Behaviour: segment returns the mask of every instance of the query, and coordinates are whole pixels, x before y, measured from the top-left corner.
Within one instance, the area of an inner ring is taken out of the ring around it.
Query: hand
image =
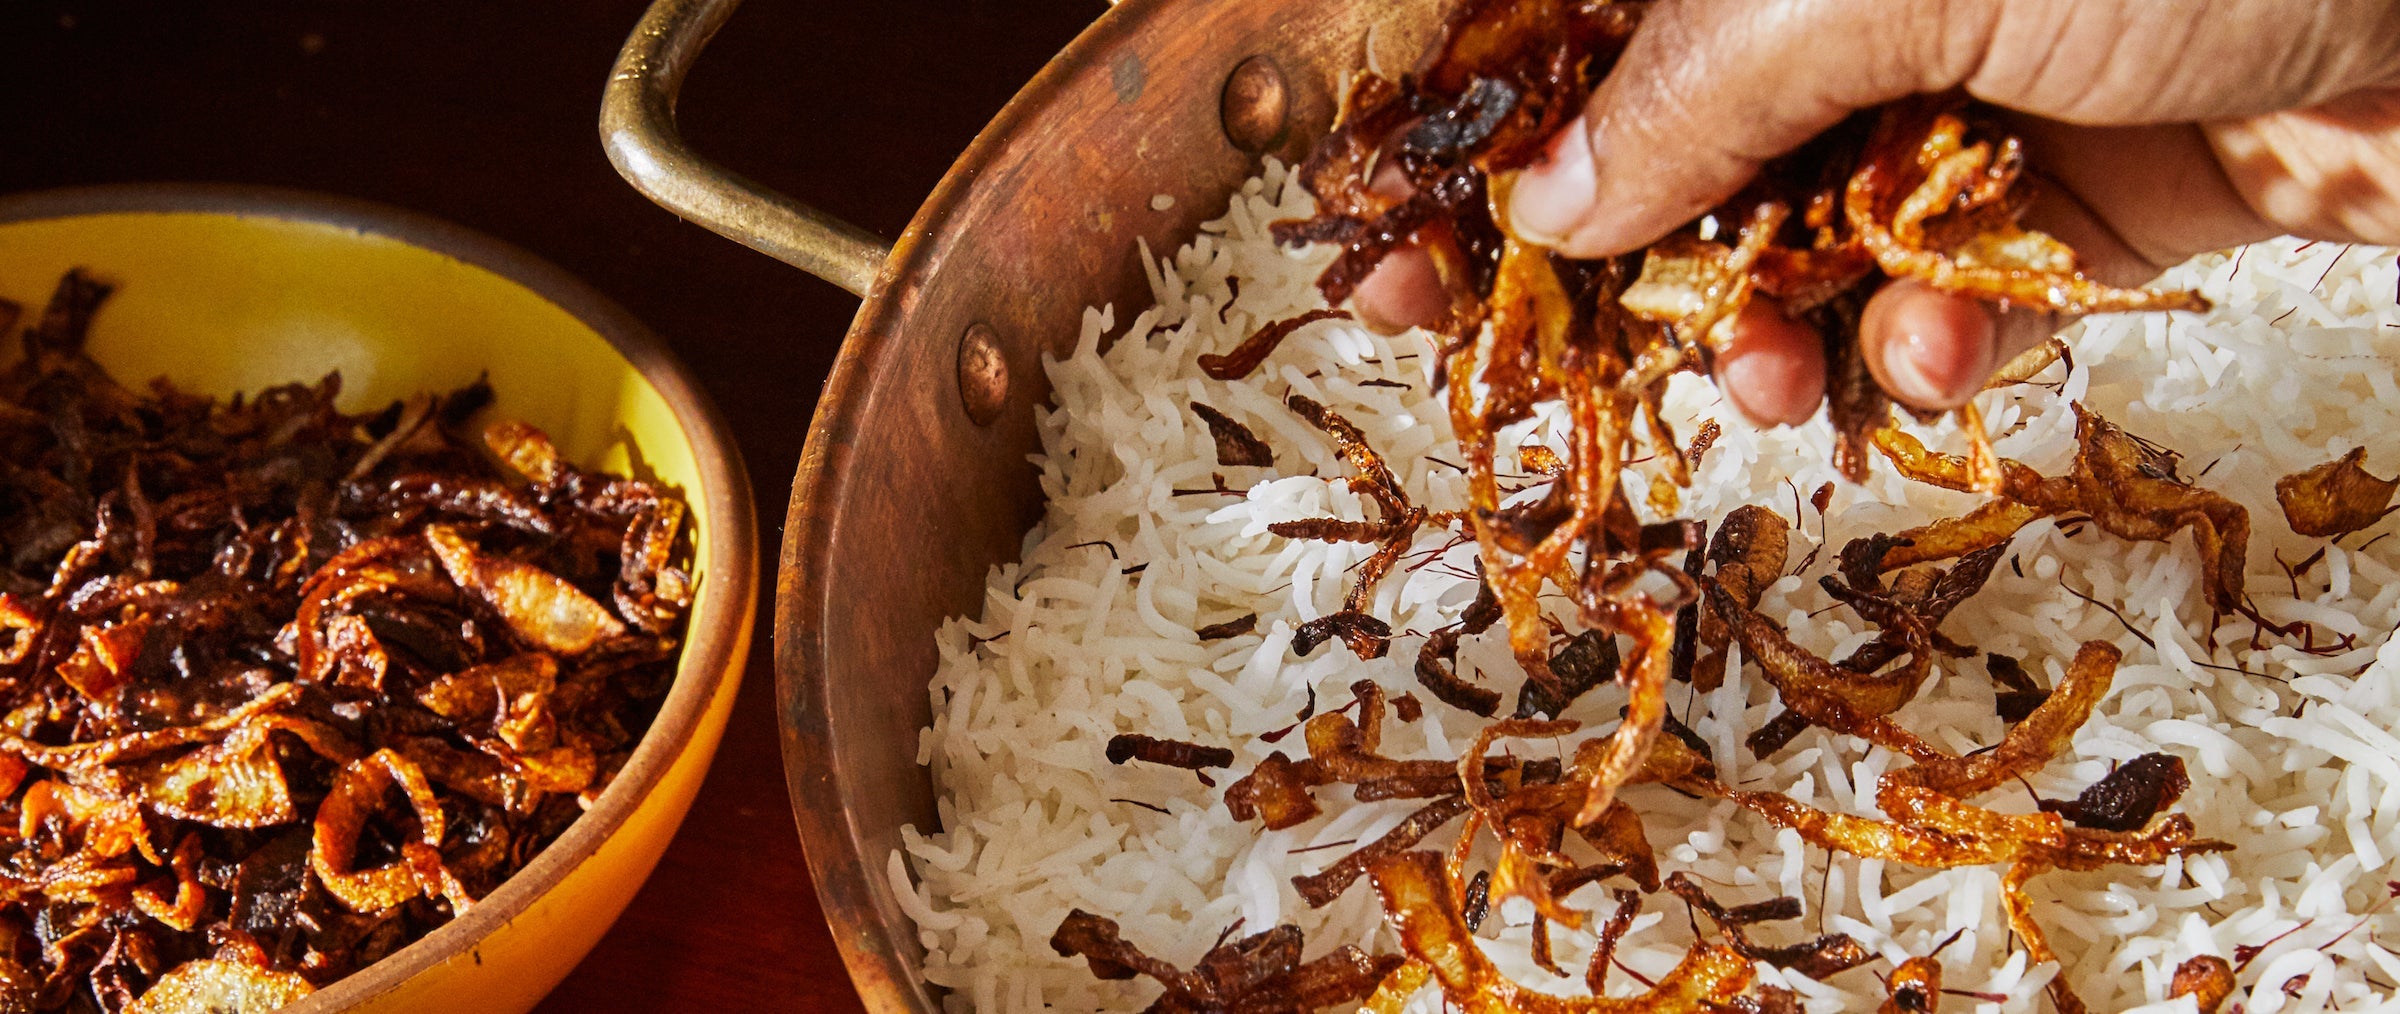
[[[2285,233],[2339,242],[2400,242],[2400,6],[2377,0],[2211,0],[2180,3],[2128,0],[1659,0],[1583,112],[1517,182],[1509,210],[1516,233],[1581,258],[1639,250],[1731,196],[1769,160],[1790,151],[1853,112],[1912,94],[1959,89],[2008,113],[2045,185],[2025,221],[2078,249],[2089,272],[2108,284],[2137,285],[2191,255]],[[1977,392],[1997,368],[2056,329],[2058,319],[2021,311],[1998,313],[1982,303],[1904,280],[1873,296],[1860,325],[1866,361],[1888,393],[1921,409],[1955,408]],[[1824,365],[1819,337],[1762,299],[1743,312],[1716,364],[1720,387],[1739,410],[1761,424],[1805,422],[1823,397]],[[1429,259],[1411,250],[1387,259],[1355,294],[1363,317],[1387,327],[1430,322],[1441,307]]]

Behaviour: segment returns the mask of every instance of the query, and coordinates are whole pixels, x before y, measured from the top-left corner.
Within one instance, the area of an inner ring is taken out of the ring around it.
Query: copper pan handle
[[[739,4],[740,0],[657,0],[647,10],[622,49],[605,88],[599,125],[603,143],[611,162],[636,189],[678,215],[864,298],[888,256],[890,246],[876,235],[763,186],[696,153],[682,140],[675,119],[675,103],[691,63]]]

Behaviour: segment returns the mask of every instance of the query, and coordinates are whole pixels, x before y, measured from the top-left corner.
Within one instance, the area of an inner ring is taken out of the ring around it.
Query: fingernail
[[[1934,340],[1921,331],[1911,329],[1885,343],[1885,371],[1895,389],[1889,392],[1902,401],[1922,408],[1935,409],[1952,407],[1964,402],[1979,390],[1983,379],[1991,372],[1991,348],[1988,338],[1971,346],[1982,354],[1981,362],[1958,363],[1955,355],[1945,356],[1934,347]]]
[[[1881,376],[1891,394],[1903,402],[1922,409],[1946,409],[1962,403],[1977,392],[1996,364],[1995,323],[1988,308],[1969,298],[1945,295],[1916,282],[1899,282],[1876,296],[1861,327],[1863,341],[1880,334]]]
[[[1597,185],[1596,168],[1585,119],[1579,116],[1567,125],[1551,143],[1544,160],[1526,169],[1519,177],[1510,200],[1511,226],[1520,237],[1548,246],[1559,246],[1592,213]]]
[[[1931,373],[1927,364],[1930,354],[1926,339],[1920,334],[1912,331],[1894,337],[1885,343],[1885,371],[1895,389],[1891,393],[1904,402],[1922,406],[1938,405],[1950,401],[1950,393]]]

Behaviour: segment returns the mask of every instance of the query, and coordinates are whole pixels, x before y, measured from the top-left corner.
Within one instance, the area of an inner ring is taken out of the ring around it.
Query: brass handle
[[[608,157],[622,175],[646,196],[686,219],[864,297],[890,253],[889,244],[873,234],[763,186],[692,151],[681,138],[675,119],[676,100],[692,61],[737,7],[741,0],[657,0],[646,11],[620,53],[604,92],[599,127]]]

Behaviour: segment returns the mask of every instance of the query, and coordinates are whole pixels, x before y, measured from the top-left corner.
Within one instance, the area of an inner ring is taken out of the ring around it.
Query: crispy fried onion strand
[[[2046,478],[2023,464],[2001,458],[1997,464],[2002,476],[1996,497],[1961,518],[1946,519],[1898,533],[1898,544],[1880,561],[1882,571],[1959,556],[2006,543],[2015,532],[2038,518],[2082,511],[2107,533],[2130,540],[2163,541],[2188,528],[2200,553],[2207,602],[2218,617],[2239,613],[2267,629],[2281,630],[2251,609],[2244,594],[2249,521],[2247,509],[2224,496],[2192,484],[2178,473],[2176,454],[2134,435],[2077,403],[2073,407],[2077,422],[2078,451],[2068,475]],[[1933,452],[1895,426],[1875,434],[1876,445],[1908,478],[1969,492],[1975,489],[1972,464],[1961,457]]]
[[[445,830],[444,812],[422,770],[398,752],[385,748],[347,766],[337,775],[316,815],[309,865],[330,893],[356,912],[378,912],[416,896],[446,898],[456,911],[463,912],[472,904],[464,886],[443,864],[440,848]],[[361,870],[354,865],[361,834],[381,809],[387,791],[396,785],[403,791],[415,822],[415,834],[399,842],[400,857],[385,865]]]
[[[1414,850],[1379,861],[1369,872],[1389,922],[1396,928],[1406,955],[1428,968],[1447,999],[1470,1014],[1664,1014],[1707,1010],[1709,1005],[1728,1002],[1748,987],[1753,977],[1750,960],[1728,945],[1699,944],[1645,995],[1623,999],[1591,997],[1561,998],[1524,987],[1504,976],[1479,949],[1465,923],[1437,853]]]
[[[1114,921],[1077,909],[1070,912],[1050,939],[1051,948],[1062,957],[1082,956],[1095,977],[1112,980],[1146,976],[1166,987],[1166,993],[1149,1009],[1164,1012],[1255,1011],[1307,1011],[1366,999],[1404,964],[1401,958],[1388,955],[1372,956],[1347,943],[1312,961],[1302,963],[1302,930],[1289,924],[1215,946],[1188,972],[1149,955],[1124,939]]]

